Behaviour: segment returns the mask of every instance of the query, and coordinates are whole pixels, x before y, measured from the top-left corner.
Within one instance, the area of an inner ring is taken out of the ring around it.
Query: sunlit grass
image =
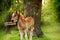
[[[33,40],[60,40],[60,26],[59,28],[60,25],[56,23],[57,24],[48,25],[42,26],[42,30],[44,34],[44,38],[39,38],[33,37]],[[4,30],[3,32],[1,29],[0,34],[0,40],[20,40],[19,31],[17,30],[11,30],[11,34],[6,34]],[[23,39],[25,40],[25,38]]]
[[[46,25],[42,27],[42,29],[46,37],[50,38],[50,40],[60,40],[60,26],[59,28],[60,25],[56,23],[57,24],[47,25],[46,27]]]

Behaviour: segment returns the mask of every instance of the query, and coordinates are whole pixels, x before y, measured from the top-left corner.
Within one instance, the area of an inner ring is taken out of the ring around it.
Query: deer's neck
[[[21,21],[25,21],[25,19],[23,15],[21,13],[20,15],[20,19]]]

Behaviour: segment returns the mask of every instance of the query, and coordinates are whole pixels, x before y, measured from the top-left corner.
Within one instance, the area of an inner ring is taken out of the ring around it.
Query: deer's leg
[[[32,40],[33,32],[34,31],[30,31],[30,40]]]
[[[28,40],[28,37],[27,30],[25,30],[25,36],[26,40]]]
[[[23,40],[23,33],[24,32],[20,31],[20,39]]]
[[[30,38],[28,39],[32,40],[33,33],[34,27],[32,27],[30,31]]]

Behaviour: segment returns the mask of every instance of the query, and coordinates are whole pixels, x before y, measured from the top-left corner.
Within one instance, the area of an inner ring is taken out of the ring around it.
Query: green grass
[[[46,25],[42,26],[42,30],[44,34],[44,38],[37,38],[33,37],[33,40],[60,40],[60,25],[58,24],[54,24],[50,25]],[[0,40],[20,40],[19,34],[18,30],[13,30],[12,29],[11,34],[6,34],[4,30],[0,30]]]
[[[60,25],[58,24],[51,24],[53,25],[49,25],[42,27],[42,29],[46,37],[47,37],[51,40],[60,40]]]

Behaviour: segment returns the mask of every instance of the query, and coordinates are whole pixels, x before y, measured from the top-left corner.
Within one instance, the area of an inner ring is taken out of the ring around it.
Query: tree
[[[24,0],[24,15],[25,17],[30,16],[32,16],[34,19],[35,23],[34,27],[35,25],[34,36],[37,37],[43,37],[43,33],[41,29],[41,8],[42,0]]]

